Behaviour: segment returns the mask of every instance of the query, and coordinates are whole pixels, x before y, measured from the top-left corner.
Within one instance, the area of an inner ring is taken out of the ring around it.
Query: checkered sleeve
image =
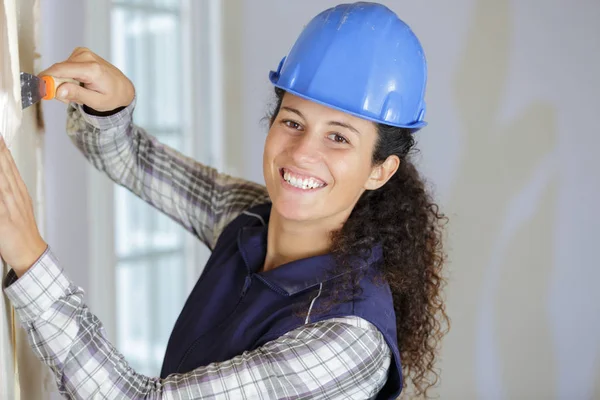
[[[154,137],[133,123],[134,100],[130,105],[115,114],[107,116],[96,116],[85,112],[83,106],[72,103],[68,106],[67,132],[72,141],[94,167],[103,172],[116,183],[123,186],[154,207],[168,215],[194,234],[210,248],[213,248],[220,233],[241,212],[255,205],[269,201],[265,186],[221,173],[214,168],[204,165],[161,143]]]
[[[293,330],[253,351],[247,351],[227,361],[212,363],[183,374],[173,374],[164,379],[147,377],[135,372],[117,350],[106,338],[101,322],[84,304],[82,290],[69,281],[60,268],[51,250],[47,249],[34,266],[18,279],[12,270],[4,281],[5,292],[15,307],[19,320],[27,332],[31,347],[39,359],[50,367],[55,375],[61,393],[68,398],[81,399],[294,399],[302,398],[321,399],[373,399],[386,382],[392,354],[381,333],[367,321],[356,317],[337,318],[309,324]]]

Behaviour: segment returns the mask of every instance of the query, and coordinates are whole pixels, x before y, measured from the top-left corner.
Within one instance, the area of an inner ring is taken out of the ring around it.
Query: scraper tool
[[[41,100],[50,100],[55,98],[58,87],[64,83],[73,83],[79,85],[80,83],[72,79],[64,78],[58,78],[50,76],[44,76],[40,77],[30,74],[22,72],[20,74],[22,105],[22,110],[36,103]]]

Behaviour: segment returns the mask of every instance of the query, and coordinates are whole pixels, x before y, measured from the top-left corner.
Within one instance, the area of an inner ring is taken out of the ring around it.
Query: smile
[[[318,178],[301,176],[297,174],[295,174],[284,168],[280,168],[280,173],[285,182],[294,187],[299,189],[306,190],[313,190],[321,188],[327,185],[326,183],[318,179]]]

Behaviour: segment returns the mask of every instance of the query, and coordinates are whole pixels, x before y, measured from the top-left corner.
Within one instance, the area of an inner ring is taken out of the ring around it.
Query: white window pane
[[[151,251],[164,251],[182,247],[184,239],[184,231],[180,225],[167,215],[158,211],[123,187],[116,187],[115,192],[116,231],[115,240],[115,246],[118,257],[125,257]],[[156,135],[159,141],[176,149],[181,149],[182,141],[180,135],[174,134],[167,135]]]
[[[137,101],[135,116],[137,123],[144,126],[152,122],[150,104],[147,99],[152,95],[152,88],[148,83],[152,81],[151,70],[148,65],[152,49],[147,37],[144,32],[147,21],[143,12],[115,7],[112,14],[112,63],[120,69],[135,85]]]
[[[150,324],[152,319],[151,311],[151,305],[148,300],[150,287],[150,271],[147,264],[143,262],[132,263],[122,262],[117,265],[116,276],[117,298],[117,346],[131,366],[137,371],[145,374],[149,373],[149,356],[152,345]]]
[[[184,258],[179,254],[168,255],[157,260],[157,271],[156,278],[160,280],[159,289],[155,294],[157,315],[155,320],[156,334],[156,339],[153,343],[153,356],[155,365],[161,365],[172,329],[188,295],[186,290]]]
[[[153,15],[149,21],[150,30],[148,33],[156,50],[153,54],[154,58],[151,62],[155,71],[154,75],[156,90],[152,98],[153,104],[152,108],[155,113],[156,120],[154,126],[161,129],[167,129],[180,128],[182,116],[181,111],[181,81],[182,71],[180,49],[180,33],[178,17],[174,15]]]
[[[179,9],[181,1],[182,0],[153,0],[153,3],[157,6]]]
[[[116,219],[115,224],[116,228],[115,243],[116,252],[118,257],[123,257],[130,254],[148,250],[152,248],[151,237],[151,221],[154,211],[146,204],[123,187],[117,187],[115,190],[115,207]]]
[[[185,280],[186,254],[184,244],[184,229],[166,215],[156,210],[124,188],[118,186],[115,191],[115,246],[118,263],[116,272],[117,282],[117,334],[118,346],[135,370],[154,377],[159,374],[170,332],[187,296]],[[183,131],[181,106],[183,101],[182,80],[180,17],[178,13],[179,0],[119,0],[113,2],[111,39],[112,47],[112,62],[132,80],[136,88],[137,102],[134,122],[160,141],[183,152]]]
[[[118,326],[117,330],[118,346],[132,366],[136,371],[152,376],[158,376],[170,334],[174,324],[188,294],[185,289],[184,274],[184,265],[182,252],[175,252],[143,257],[137,260],[120,262],[117,267],[117,316]]]
[[[137,104],[136,109],[136,123],[149,129],[154,128],[164,130],[181,129],[181,79],[182,71],[180,49],[180,39],[179,16],[167,13],[150,13],[140,10],[115,7],[112,17],[113,29],[113,63],[127,75],[136,87]]]
[[[176,9],[180,7],[181,0],[115,0],[115,4],[123,4],[144,5],[151,6],[166,7]],[[206,0],[201,0],[204,1]]]
[[[120,258],[151,251],[163,251],[181,247],[184,240],[182,227],[172,219],[143,201],[122,187],[115,187],[115,207],[116,219],[115,246],[117,257]]]
[[[153,134],[158,140],[161,143],[165,145],[180,151],[180,152],[184,150],[182,147],[183,145],[182,134],[176,131],[172,132],[160,133]]]

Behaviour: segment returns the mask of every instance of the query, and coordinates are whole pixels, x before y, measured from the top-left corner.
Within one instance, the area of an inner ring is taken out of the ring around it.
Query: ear
[[[382,163],[374,167],[365,185],[365,190],[375,190],[383,186],[393,175],[397,170],[400,163],[400,159],[395,155],[391,155]]]

